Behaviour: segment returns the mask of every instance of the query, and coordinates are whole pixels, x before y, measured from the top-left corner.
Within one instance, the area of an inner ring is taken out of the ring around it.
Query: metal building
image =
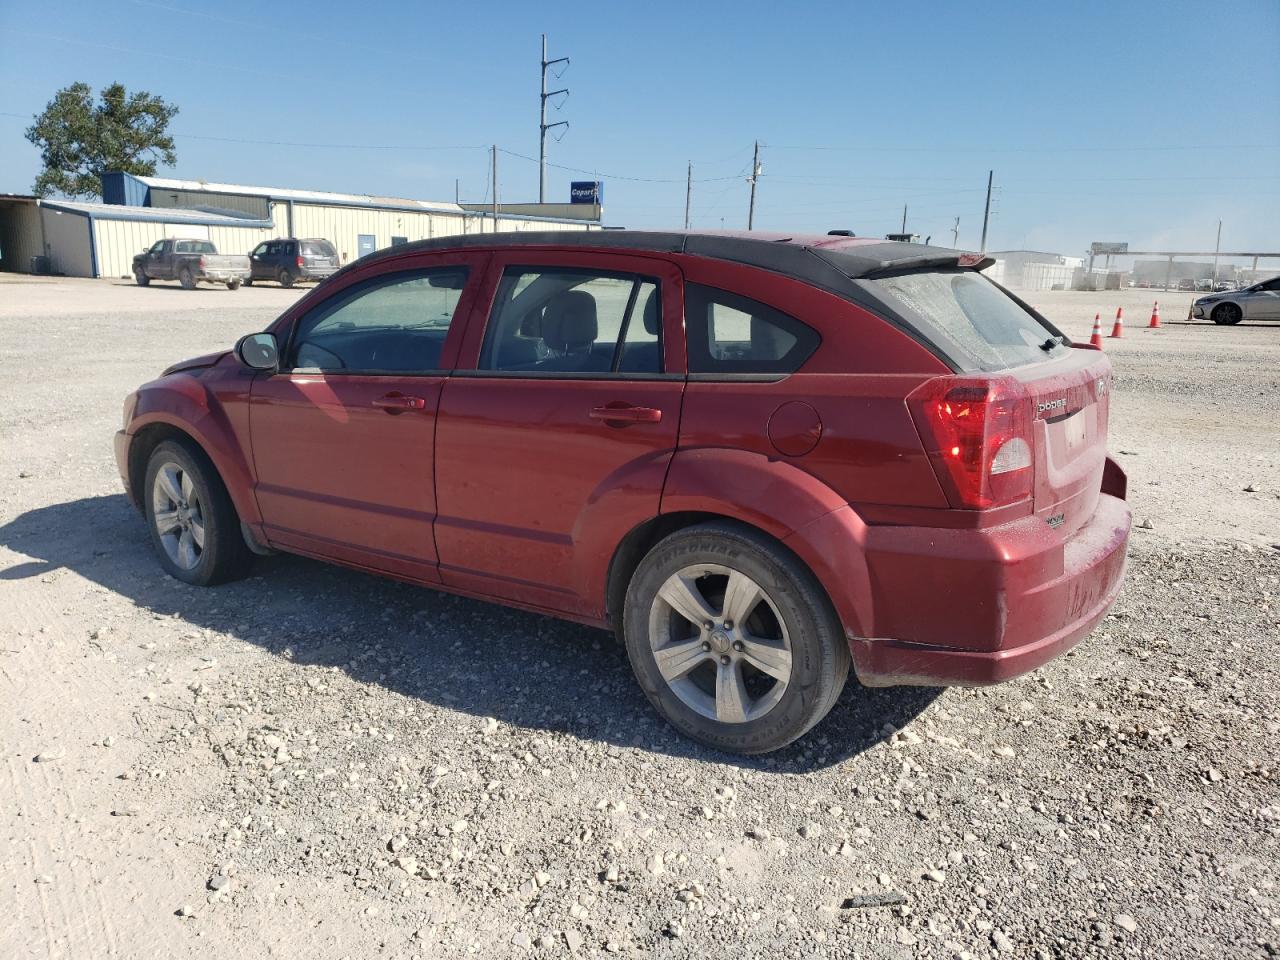
[[[1021,250],[988,251],[988,255],[995,259],[995,264],[985,272],[988,276],[1007,287],[1025,290],[1071,289],[1075,272],[1083,266],[1083,258],[1041,251]]]
[[[334,244],[345,263],[381,248],[420,239],[485,232],[557,229],[586,230],[600,227],[600,207],[591,205],[546,204],[553,216],[539,216],[542,205],[499,206],[496,218],[492,209],[388,197],[205,182],[110,173],[103,176],[104,203],[46,200],[20,195],[0,195],[0,269],[21,272],[44,272],[83,277],[123,277],[131,275],[132,256],[167,236],[211,240],[222,253],[246,254],[263,240],[283,237],[326,238]]]

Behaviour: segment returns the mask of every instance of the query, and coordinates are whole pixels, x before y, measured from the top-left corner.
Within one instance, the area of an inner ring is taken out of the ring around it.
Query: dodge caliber
[[[682,733],[719,749],[753,754],[776,749],[803,735],[833,707],[851,668],[863,686],[993,684],[1032,670],[1077,644],[1102,618],[1121,587],[1130,527],[1124,472],[1105,453],[1112,368],[1102,352],[1076,343],[981,272],[991,261],[955,250],[850,237],[567,231],[446,238],[394,247],[348,265],[235,349],[178,363],[128,397],[114,448],[126,491],[145,516],[160,564],[175,579],[206,586],[243,576],[256,553],[285,551],[619,632],[646,697]]]

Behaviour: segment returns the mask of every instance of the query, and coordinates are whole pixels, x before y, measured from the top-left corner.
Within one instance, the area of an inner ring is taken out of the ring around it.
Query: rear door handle
[[[658,408],[624,405],[606,405],[593,408],[589,414],[591,419],[620,423],[659,423],[662,418],[662,411]]]
[[[390,413],[399,413],[411,410],[420,410],[425,409],[426,403],[425,399],[421,397],[403,395],[397,392],[393,392],[372,401],[373,405]]]

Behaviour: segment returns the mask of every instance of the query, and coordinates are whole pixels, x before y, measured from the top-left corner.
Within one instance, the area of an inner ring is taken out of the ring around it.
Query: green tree
[[[71,198],[100,196],[102,173],[116,169],[136,175],[155,175],[158,159],[171,166],[177,161],[173,137],[167,133],[168,124],[179,111],[176,106],[143,90],[129,95],[122,84],[114,83],[101,90],[100,102],[94,105],[92,88],[86,83],[75,83],[59,91],[24,135],[40,149],[43,167],[33,186],[33,193],[44,198],[54,192]]]

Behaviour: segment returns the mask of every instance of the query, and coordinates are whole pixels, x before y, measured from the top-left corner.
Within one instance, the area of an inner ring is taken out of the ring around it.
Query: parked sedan
[[[1098,624],[1121,589],[1130,525],[1124,472],[1105,452],[1112,368],[1102,351],[1071,342],[1035,311],[983,277],[989,257],[915,244],[851,238],[625,232],[460,236],[399,246],[362,258],[232,350],[178,363],[128,397],[115,450],[125,490],[144,515],[161,567],[178,580],[205,586],[245,575],[255,552],[288,551],[620,632],[639,684],[658,711],[686,735],[723,750],[759,754],[802,736],[833,707],[851,668],[864,686],[990,684],[1027,672],[1070,649]],[[474,644],[501,658],[504,638],[477,633]]]
[[[1231,290],[1199,298],[1193,303],[1191,316],[1198,319],[1209,319],[1220,325],[1233,325],[1244,319],[1253,320],[1280,320],[1280,276],[1237,290]]]
[[[340,267],[339,257],[335,248],[328,240],[316,238],[310,239],[289,238],[262,242],[250,253],[249,258],[252,277],[246,282],[250,284],[256,280],[274,280],[286,288],[300,281],[323,279],[337,272]]]

